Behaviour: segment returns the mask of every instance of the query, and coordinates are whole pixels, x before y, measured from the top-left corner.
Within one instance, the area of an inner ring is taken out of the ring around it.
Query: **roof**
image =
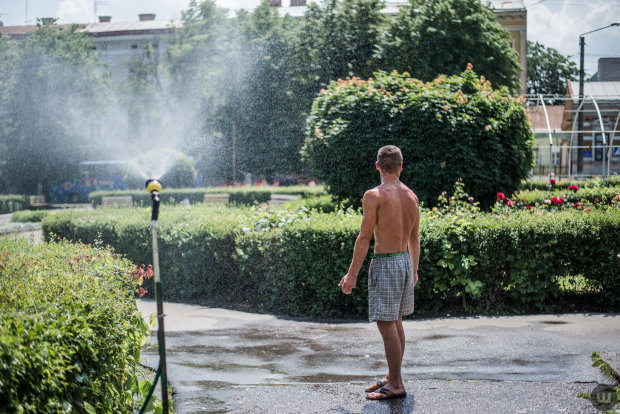
[[[128,34],[167,32],[173,27],[178,27],[183,24],[179,21],[163,21],[151,20],[149,21],[121,22],[105,22],[93,23],[86,26],[82,31],[90,33],[95,37]]]
[[[606,82],[584,82],[584,96],[592,96],[598,101],[620,101],[620,81],[608,81]],[[568,86],[567,93],[572,99],[577,104],[579,92],[579,82],[575,81],[571,81]]]
[[[20,26],[0,26],[0,35],[7,35],[11,37],[22,37],[27,35],[31,32],[36,30],[38,26],[36,25],[25,25]],[[67,29],[74,25],[72,24],[54,24],[49,27],[63,29]],[[78,26],[86,26],[83,24],[78,24]]]
[[[548,128],[543,106],[541,105],[532,105],[526,107],[526,111],[529,117],[529,122],[534,132],[547,132]],[[546,105],[547,113],[549,117],[549,125],[552,131],[557,130],[561,130],[563,114],[565,109],[564,105]]]
[[[77,31],[88,33],[95,37],[115,36],[126,35],[166,33],[170,31],[172,27],[178,27],[182,26],[182,21],[159,21],[154,20],[150,21],[122,22],[93,23],[89,24],[78,24],[81,28]],[[26,26],[4,26],[0,27],[0,34],[18,38],[24,36],[37,29],[38,25],[30,25]],[[70,28],[73,24],[54,24],[49,27],[58,28]]]

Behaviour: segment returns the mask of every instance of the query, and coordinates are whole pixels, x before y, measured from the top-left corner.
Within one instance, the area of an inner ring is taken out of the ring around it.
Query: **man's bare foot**
[[[366,393],[374,392],[375,391],[379,389],[380,389],[386,385],[388,381],[385,378],[381,380],[377,380],[377,381],[375,384],[368,386],[365,390]]]

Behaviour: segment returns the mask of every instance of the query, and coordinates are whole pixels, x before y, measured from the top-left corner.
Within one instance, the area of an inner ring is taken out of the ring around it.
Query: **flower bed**
[[[138,285],[136,278],[143,277],[143,272],[105,249],[64,242],[56,243],[32,244],[22,238],[0,238],[0,365],[0,405],[3,412],[28,412],[47,413],[70,412],[131,412],[134,407],[134,399],[139,393],[136,374],[141,347],[149,330],[136,307],[133,293]]]

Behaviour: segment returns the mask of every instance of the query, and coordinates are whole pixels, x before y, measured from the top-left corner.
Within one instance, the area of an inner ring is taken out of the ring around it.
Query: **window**
[[[601,134],[596,134],[595,137],[595,146],[594,150],[595,154],[595,160],[598,161],[602,161],[603,159],[603,135]]]

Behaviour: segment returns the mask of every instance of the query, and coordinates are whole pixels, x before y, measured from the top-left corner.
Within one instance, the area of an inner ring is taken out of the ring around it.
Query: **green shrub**
[[[29,206],[29,201],[26,195],[0,195],[0,214],[5,214],[10,213],[14,211],[27,209]]]
[[[192,187],[197,174],[194,161],[188,157],[184,156],[177,160],[161,179],[168,187],[177,188],[185,188]]]
[[[533,140],[523,105],[505,89],[493,90],[489,84],[469,70],[458,76],[440,76],[433,82],[426,83],[410,78],[405,74],[377,72],[374,78],[367,81],[356,78],[334,82],[315,99],[307,124],[305,145],[302,150],[302,157],[320,180],[324,181],[337,200],[347,199],[354,204],[359,204],[364,191],[379,184],[379,176],[374,164],[379,147],[389,144],[398,145],[403,152],[405,166],[400,179],[412,188],[426,204],[432,204],[443,191],[449,190],[457,179],[462,178],[467,186],[466,190],[484,205],[492,205],[498,190],[510,195],[521,186],[521,182],[529,173],[533,164]]]
[[[93,413],[131,412],[138,392],[136,371],[142,346],[149,331],[136,306],[133,293],[137,286],[136,271],[127,260],[121,259],[106,249],[64,242],[57,243],[31,244],[23,238],[0,238],[0,405],[4,413],[56,413],[60,412]]]
[[[160,260],[166,300],[177,300],[249,310],[318,317],[347,316],[364,317],[366,312],[366,262],[360,274],[357,288],[351,296],[342,295],[337,284],[348,268],[361,219],[359,214],[342,212],[330,214],[287,209],[280,210],[194,206],[168,208],[164,206],[160,215]],[[617,309],[620,290],[620,274],[615,256],[620,242],[620,209],[597,211],[572,210],[534,213],[523,211],[498,216],[458,209],[449,214],[423,213],[421,225],[420,281],[416,289],[416,310],[435,311],[460,307],[472,312],[551,310],[559,294],[558,280],[568,275],[583,275],[590,290],[598,292],[599,309]],[[150,263],[151,251],[148,209],[99,209],[91,212],[60,212],[43,220],[43,230],[88,243],[98,236],[137,263]]]
[[[39,222],[48,215],[50,214],[50,210],[20,210],[22,211],[17,211],[12,214],[11,218],[11,222]]]

